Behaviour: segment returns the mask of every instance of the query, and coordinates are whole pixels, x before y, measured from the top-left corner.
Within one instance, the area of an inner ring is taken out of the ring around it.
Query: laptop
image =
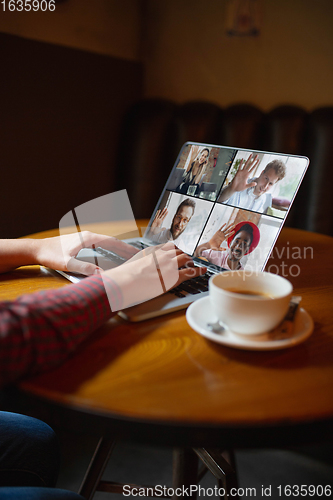
[[[308,157],[190,142],[186,142],[181,149],[162,192],[143,236],[124,240],[139,250],[164,243],[170,240],[178,247],[193,258],[195,265],[207,267],[207,272],[202,276],[187,281],[161,296],[119,312],[121,316],[130,321],[140,321],[186,308],[191,303],[208,294],[208,281],[212,275],[231,269],[245,269],[251,272],[264,270],[309,164]],[[76,258],[94,262],[97,255],[99,267],[107,268],[124,262],[123,258],[102,248],[81,250]],[[83,276],[60,272],[73,283],[79,281]],[[226,230],[231,227],[228,237],[223,239]],[[276,265],[274,269],[265,271],[277,272]],[[155,217],[159,222],[154,224]]]

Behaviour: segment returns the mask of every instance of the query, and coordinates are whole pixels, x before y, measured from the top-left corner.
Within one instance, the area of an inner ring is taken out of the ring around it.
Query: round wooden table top
[[[278,269],[294,284],[294,293],[302,296],[301,305],[314,319],[314,332],[305,342],[291,348],[269,351],[246,351],[223,346],[207,340],[195,332],[188,324],[183,311],[137,323],[130,323],[116,315],[59,368],[26,380],[19,385],[24,391],[56,406],[64,406],[99,420],[101,432],[107,433],[108,425],[125,426],[127,432],[135,434],[143,433],[168,439],[172,436],[185,442],[218,444],[220,441],[254,446],[253,439],[269,439],[274,434],[276,441],[287,435],[291,438],[300,430],[305,439],[306,433],[330,428],[333,420],[333,357],[332,272],[333,238],[299,230],[284,228],[281,233],[267,268]],[[44,272],[36,265],[19,269],[1,277],[0,298],[6,299],[45,288],[65,286],[68,282],[64,279]],[[33,235],[39,237],[54,235],[56,230]],[[103,226],[97,230],[108,233]]]

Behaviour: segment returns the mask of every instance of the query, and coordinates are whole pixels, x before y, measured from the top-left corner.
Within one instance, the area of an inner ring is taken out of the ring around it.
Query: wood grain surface
[[[179,423],[196,427],[214,425],[224,427],[242,425],[260,427],[275,424],[309,422],[333,417],[333,358],[332,269],[333,239],[327,236],[287,228],[282,230],[274,253],[267,266],[276,265],[293,284],[295,293],[302,296],[302,306],[313,318],[315,325],[314,332],[303,344],[287,349],[268,352],[242,351],[216,344],[205,339],[192,330],[186,321],[185,311],[175,313],[139,323],[129,323],[117,316],[111,320],[59,368],[22,382],[20,387],[29,393],[63,405],[112,417],[160,422]],[[22,268],[1,277],[0,299],[11,299],[20,294],[51,287],[55,288],[68,284],[63,278],[53,276],[35,266]],[[34,235],[40,237],[54,235],[55,231]],[[302,250],[302,258],[296,258],[296,247]],[[296,270],[295,264],[299,266],[299,273],[296,277]],[[288,275],[288,268],[295,276]]]

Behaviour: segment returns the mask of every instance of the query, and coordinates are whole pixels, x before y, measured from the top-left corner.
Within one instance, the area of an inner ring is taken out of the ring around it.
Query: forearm
[[[148,231],[147,236],[148,234],[148,237],[155,235],[158,235],[162,230],[160,226],[151,226]]]
[[[194,267],[192,259],[170,243],[165,244],[136,254],[130,261],[101,275],[89,277],[74,285],[69,285],[57,290],[49,290],[24,296],[14,301],[0,302],[0,385],[17,379],[25,375],[48,369],[61,362],[85,339],[103,324],[116,312],[128,306],[154,298],[185,280],[199,275],[205,272],[205,268]]]
[[[43,371],[61,363],[84,340],[94,331],[102,325],[113,315],[111,311],[108,298],[105,292],[103,281],[100,276],[85,279],[79,284],[66,286],[60,289],[45,291],[23,296],[15,301],[0,303],[0,385],[13,381],[25,375]]]
[[[203,176],[203,172],[202,172],[200,173],[199,173],[195,176],[193,180],[193,184],[200,184],[201,180]]]
[[[20,266],[37,264],[36,255],[38,246],[41,240],[27,239],[2,239],[0,242],[0,273],[7,272]]]
[[[210,243],[210,241],[207,241],[207,242],[200,245],[199,245],[195,251],[195,255],[196,257],[200,257],[201,256],[203,251],[211,248]]]
[[[223,189],[218,200],[220,202],[224,202],[228,200],[235,192],[232,187],[232,184],[229,184],[228,186]]]

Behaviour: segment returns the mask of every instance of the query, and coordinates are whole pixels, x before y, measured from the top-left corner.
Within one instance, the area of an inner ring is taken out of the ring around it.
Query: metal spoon
[[[215,333],[222,333],[226,330],[224,326],[218,321],[214,322],[216,323],[207,323],[207,328]]]

